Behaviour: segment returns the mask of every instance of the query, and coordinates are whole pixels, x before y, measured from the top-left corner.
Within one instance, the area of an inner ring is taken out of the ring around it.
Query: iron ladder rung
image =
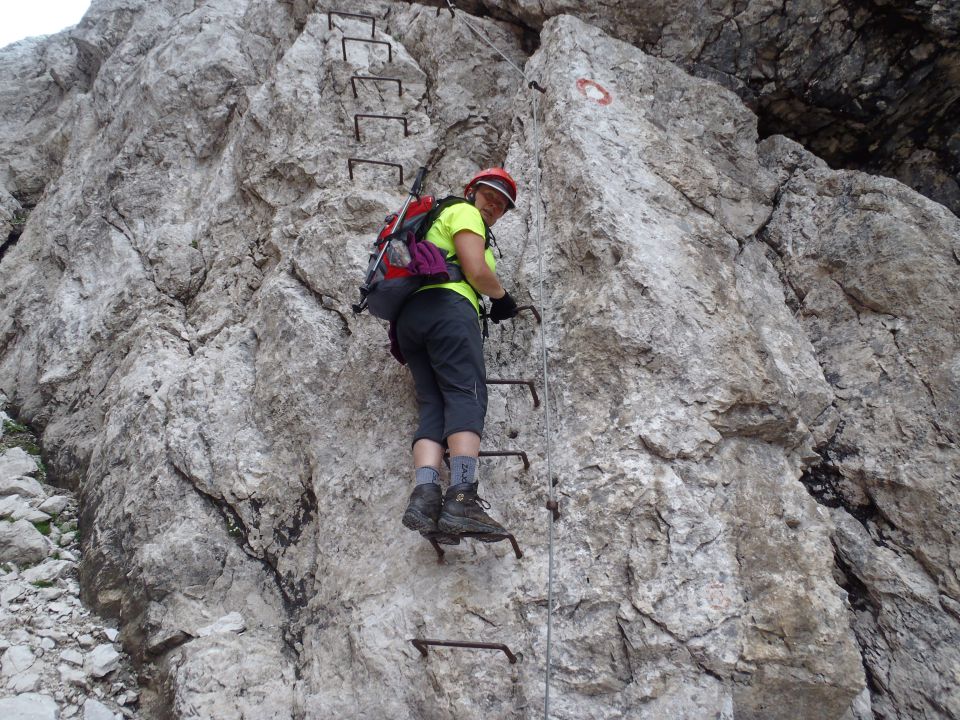
[[[359,143],[360,139],[360,126],[359,122],[360,118],[365,118],[391,120],[396,120],[402,122],[405,137],[409,136],[408,120],[405,116],[397,115],[376,114],[364,113],[356,113],[354,116],[355,138]]]
[[[526,385],[530,391],[532,398],[534,408],[538,408],[540,404],[539,397],[537,393],[534,381],[530,379],[487,379],[485,384],[492,385]]]
[[[515,556],[518,560],[523,558],[523,554],[513,533],[496,534],[484,533],[458,533],[459,537],[464,538],[478,539],[482,542],[489,543],[499,542],[505,539],[509,541],[514,552]],[[422,534],[424,538],[428,540],[437,554],[437,564],[443,564],[445,553],[437,538],[445,533],[437,532],[435,533],[427,532]]]
[[[400,78],[381,76],[370,76],[352,75],[350,78],[354,98],[358,100],[358,95],[356,83],[358,81],[373,81],[396,82],[398,86],[398,97],[402,97],[403,92],[402,79]]]
[[[393,62],[392,55],[392,46],[390,42],[386,41],[347,36],[343,36],[341,40],[343,60],[347,62],[347,52],[346,45],[347,41],[369,44],[386,45],[388,50],[388,62]]]
[[[410,640],[424,658],[428,656],[428,646],[452,647],[470,649],[488,649],[502,651],[507,657],[511,665],[515,664],[522,658],[522,654],[515,654],[510,650],[508,646],[502,643],[493,643],[466,641],[451,640],[419,639],[415,638]]]
[[[375,33],[376,17],[371,15],[348,12],[336,11],[328,11],[328,30],[332,30],[334,26],[332,19],[334,15],[342,17],[349,17],[363,19],[371,21],[371,38],[375,37]]]
[[[370,164],[387,166],[397,168],[399,171],[399,182],[402,186],[404,182],[404,172],[401,164],[393,162],[370,159],[351,157],[347,159],[348,163],[349,178],[352,182],[354,179],[354,164]]]
[[[479,451],[479,457],[503,457],[516,456],[521,458],[524,466],[524,470],[529,470],[530,464],[528,457],[525,451],[519,450],[504,450],[500,451]]]

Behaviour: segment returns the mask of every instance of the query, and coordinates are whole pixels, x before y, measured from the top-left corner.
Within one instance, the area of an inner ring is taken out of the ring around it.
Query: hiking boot
[[[439,544],[456,545],[460,543],[459,536],[437,530],[436,522],[440,511],[442,496],[441,487],[435,483],[417,485],[411,494],[408,506],[402,518],[403,525],[412,530],[419,531],[421,535],[428,539],[436,540]]]
[[[409,529],[424,533],[437,531],[437,519],[440,512],[442,492],[440,486],[435,483],[427,483],[415,486],[410,496],[408,504],[402,519],[402,524]]]
[[[484,512],[491,505],[477,495],[478,483],[462,483],[448,487],[437,525],[439,531],[453,534],[474,533],[488,535],[482,540],[495,541],[508,535],[508,531]]]

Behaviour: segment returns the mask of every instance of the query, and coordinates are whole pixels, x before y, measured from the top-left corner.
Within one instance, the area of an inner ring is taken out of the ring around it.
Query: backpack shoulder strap
[[[456,204],[469,202],[463,197],[451,195],[438,200],[434,206],[428,213],[424,221],[417,232],[417,238],[423,240],[430,228],[442,212],[449,207]],[[484,222],[484,231],[485,249],[490,247],[492,234]]]

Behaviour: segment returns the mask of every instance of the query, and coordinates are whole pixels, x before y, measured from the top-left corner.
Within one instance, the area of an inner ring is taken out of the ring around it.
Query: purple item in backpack
[[[418,276],[429,278],[429,282],[446,282],[451,279],[447,268],[446,253],[429,241],[417,239],[411,231],[407,239],[407,246],[412,260],[406,266],[409,271]]]

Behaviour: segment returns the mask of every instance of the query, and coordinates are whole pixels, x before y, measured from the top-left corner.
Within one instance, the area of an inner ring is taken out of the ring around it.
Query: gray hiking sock
[[[415,483],[417,486],[425,484],[437,484],[439,479],[439,474],[436,468],[426,466],[415,469]]]
[[[463,483],[472,483],[476,482],[476,475],[478,463],[477,458],[469,456],[455,456],[450,459],[451,485],[455,485]]]

